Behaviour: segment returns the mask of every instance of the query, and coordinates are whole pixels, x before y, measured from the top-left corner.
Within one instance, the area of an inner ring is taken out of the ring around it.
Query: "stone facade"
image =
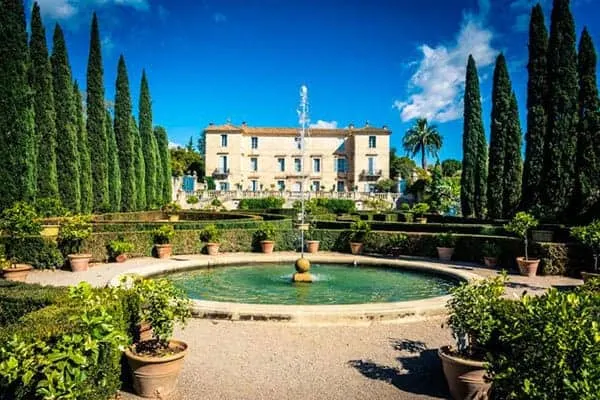
[[[391,132],[386,127],[377,128],[367,125],[361,128],[350,127],[345,129],[309,129],[306,141],[306,153],[303,161],[296,128],[251,127],[244,124],[237,126],[229,124],[221,125],[210,125],[204,130],[206,147],[206,173],[214,178],[217,190],[249,190],[253,191],[270,190],[301,191],[303,177],[306,173],[307,191],[334,191],[343,192],[355,190],[363,192],[372,191],[377,181],[389,178],[389,143]]]

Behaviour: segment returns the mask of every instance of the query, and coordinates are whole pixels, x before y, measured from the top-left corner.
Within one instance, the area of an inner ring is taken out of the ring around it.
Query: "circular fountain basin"
[[[433,262],[397,260],[332,253],[306,255],[313,265],[310,272],[316,276],[316,282],[296,284],[291,283],[294,262],[298,257],[296,253],[253,254],[238,254],[232,253],[213,257],[203,256],[176,257],[167,261],[129,270],[111,280],[111,285],[118,285],[123,274],[137,274],[148,277],[165,276],[187,292],[192,299],[192,313],[195,317],[217,319],[251,321],[285,321],[297,323],[333,323],[387,321],[399,322],[419,320],[444,313],[449,289],[462,281],[480,279],[465,268]]]

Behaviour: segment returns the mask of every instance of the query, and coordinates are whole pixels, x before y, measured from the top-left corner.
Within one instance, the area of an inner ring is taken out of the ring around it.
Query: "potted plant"
[[[88,253],[81,253],[83,241],[89,237],[92,232],[91,217],[84,215],[78,215],[64,219],[60,226],[58,237],[59,246],[63,249],[63,254],[66,252],[72,272],[78,272],[87,271],[92,255]]]
[[[266,254],[271,254],[273,251],[275,243],[274,241],[275,237],[275,228],[272,223],[265,222],[260,224],[258,228],[254,234],[254,239],[259,242],[261,247],[261,251]]]
[[[127,254],[135,249],[133,243],[127,241],[121,238],[114,240],[110,241],[107,247],[109,254],[109,258],[119,263],[125,262],[128,258]]]
[[[501,251],[498,245],[491,241],[486,241],[483,246],[482,250],[484,262],[487,267],[492,268],[496,267],[498,263],[498,258],[500,255]]]
[[[455,237],[452,233],[448,232],[449,233],[441,233],[436,235],[437,248],[438,258],[443,261],[450,261],[453,255],[456,241]]]
[[[600,220],[594,220],[593,222],[585,226],[580,226],[571,228],[571,235],[581,242],[583,244],[591,249],[594,261],[593,272],[581,272],[582,278],[587,281],[593,278],[600,279],[600,274],[598,268],[598,259],[600,256]]]
[[[452,289],[452,296],[446,306],[449,315],[447,323],[456,342],[456,347],[444,346],[437,351],[442,363],[443,370],[452,398],[456,400],[471,399],[486,399],[490,384],[485,379],[486,370],[483,362],[494,333],[500,323],[495,312],[502,305],[506,274],[495,277],[462,284]]]
[[[153,232],[153,241],[155,246],[156,254],[158,258],[163,259],[171,257],[172,253],[172,246],[171,241],[175,233],[174,228],[170,225],[164,225],[161,226]]]
[[[218,255],[220,245],[219,241],[222,234],[215,224],[210,224],[205,226],[203,230],[200,231],[199,237],[201,241],[206,243],[207,254],[211,256]]]
[[[161,209],[163,213],[165,213],[169,221],[174,222],[180,221],[179,220],[179,216],[178,212],[182,209],[181,208],[179,204],[175,202],[171,202],[164,205],[163,205],[162,209]]]
[[[532,277],[536,275],[540,260],[538,259],[528,259],[528,230],[535,227],[538,225],[538,221],[531,215],[525,212],[518,212],[509,224],[503,225],[506,230],[514,233],[524,240],[525,257],[517,257],[517,261],[520,273],[525,276]]]
[[[413,218],[414,216],[410,206],[408,203],[402,203],[400,206],[400,213],[403,217],[404,221],[403,222],[411,223],[413,222]]]
[[[311,223],[309,230],[305,232],[305,237],[306,251],[309,253],[317,253],[319,250],[320,241],[314,239],[315,235],[314,228],[312,224]]]
[[[364,241],[367,235],[371,231],[370,225],[367,221],[357,220],[350,225],[351,234],[350,241],[351,253],[355,255],[361,254],[364,248]]]
[[[188,347],[186,343],[172,338],[175,323],[185,323],[190,314],[190,303],[184,292],[177,288],[168,279],[135,279],[130,290],[134,298],[137,323],[141,325],[147,324],[151,328],[149,332],[150,340],[138,340],[125,350],[124,353],[131,370],[133,381],[133,386],[135,393],[143,397],[156,398],[168,398],[175,390],[179,373]]]
[[[16,250],[24,248],[23,244],[28,238],[40,236],[42,230],[42,226],[35,210],[32,206],[24,202],[17,202],[10,208],[3,210],[0,222],[0,226],[4,235],[9,236],[9,242],[5,248],[8,260],[3,258],[2,269],[2,275],[4,279],[12,281],[25,281],[28,274],[33,268],[31,265],[20,262],[24,254],[16,254],[24,252]]]
[[[417,223],[426,224],[427,222],[427,218],[423,215],[429,211],[430,207],[428,204],[424,203],[418,203],[413,206],[412,210],[415,215],[416,215],[416,221]]]

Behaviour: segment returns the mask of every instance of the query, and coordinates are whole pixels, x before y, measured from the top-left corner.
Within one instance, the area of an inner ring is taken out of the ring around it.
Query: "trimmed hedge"
[[[56,242],[50,239],[41,237],[32,237],[20,240],[13,239],[9,237],[0,237],[0,242],[4,247],[7,260],[8,259],[18,260],[18,262],[32,265],[35,269],[50,269],[61,268],[64,264],[64,258],[57,246]]]
[[[460,224],[436,224],[432,223],[422,224],[414,223],[373,221],[370,222],[371,229],[374,231],[407,232],[436,233],[449,232],[459,234],[484,235],[500,236],[509,235],[502,226],[486,225]],[[350,229],[351,222],[347,221],[316,221],[315,226],[319,229],[345,230]],[[386,214],[380,214],[377,218],[386,218]],[[377,216],[378,214],[374,214],[373,217]]]
[[[29,313],[62,301],[66,298],[66,290],[62,288],[29,284],[0,280],[0,327],[6,326],[15,322],[20,318]]]
[[[264,198],[248,198],[240,200],[238,207],[241,210],[257,210],[278,209],[282,207],[286,200],[280,197],[269,196]]]

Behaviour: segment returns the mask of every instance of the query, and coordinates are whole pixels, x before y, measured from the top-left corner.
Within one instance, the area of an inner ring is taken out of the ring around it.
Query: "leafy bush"
[[[125,240],[121,238],[114,240],[110,241],[107,247],[110,259],[114,259],[120,255],[129,253],[134,249],[134,245],[130,242]]]
[[[507,224],[503,226],[507,231],[512,232],[524,240],[525,250],[525,260],[528,260],[528,231],[538,225],[538,221],[531,215],[525,212],[518,212],[512,220]]]
[[[499,315],[499,329],[494,342],[494,346],[488,357],[488,369],[492,376],[493,399],[535,400],[588,400],[597,399],[600,392],[600,326],[598,322],[600,314],[600,296],[586,287],[572,292],[568,292],[551,289],[542,296],[525,296],[519,301],[505,301],[506,305],[503,313]]]
[[[414,214],[420,217],[424,217],[422,216],[429,211],[430,207],[427,203],[418,203],[413,206],[412,210]]]
[[[34,236],[21,239],[16,239],[9,237],[3,238],[2,241],[5,245],[5,250],[7,259],[12,260],[31,265],[37,269],[53,269],[62,267],[64,263],[64,258],[57,245],[53,240],[39,236]]]
[[[69,213],[68,209],[62,206],[62,204],[59,199],[53,198],[40,198],[36,200],[34,205],[38,215],[43,218],[54,217],[58,217],[67,216]]]
[[[441,233],[436,235],[437,246],[439,247],[448,248],[454,248],[456,244],[456,238],[452,233],[448,232],[446,233]]]
[[[40,235],[42,228],[38,215],[33,206],[25,202],[17,202],[10,208],[4,209],[0,217],[0,227],[5,235],[11,236],[16,239],[23,239],[32,236],[36,236]]]
[[[222,206],[222,202],[217,198],[215,198],[210,202],[211,206],[216,207],[220,207]]]
[[[62,222],[59,229],[58,240],[59,245],[65,254],[73,254],[80,253],[83,241],[89,237],[92,233],[91,217],[87,215],[77,215],[66,219]]]
[[[500,256],[501,252],[501,250],[499,246],[495,243],[491,241],[486,241],[483,246],[482,251],[482,252],[485,257],[489,257],[496,258]]]
[[[20,318],[29,313],[45,307],[59,302],[66,297],[66,289],[49,286],[42,286],[34,284],[27,284],[16,282],[12,282],[4,280],[0,280],[0,327],[15,323]]]
[[[352,223],[350,229],[352,233],[351,240],[355,242],[362,242],[371,230],[370,224],[365,221],[360,220]]]
[[[181,206],[178,203],[172,202],[164,204],[161,208],[161,211],[167,214],[172,214],[176,213],[181,210]]]
[[[159,228],[153,232],[153,242],[160,245],[165,244],[169,244],[171,241],[175,233],[173,226],[169,225],[163,225]]]
[[[208,224],[204,229],[200,231],[199,238],[202,242],[213,243],[217,242],[219,241],[221,237],[221,233],[219,229],[213,224]]]
[[[238,208],[241,210],[263,210],[281,208],[285,202],[284,198],[278,197],[270,196],[263,198],[254,198],[244,199],[240,200]]]
[[[197,204],[199,201],[198,197],[194,195],[190,195],[192,196],[188,196],[186,200],[187,204],[194,205],[192,204]]]
[[[255,241],[274,240],[275,238],[275,227],[270,223],[262,223],[254,233],[253,237]]]
[[[600,220],[596,220],[586,226],[572,227],[571,232],[572,236],[591,249],[593,254],[594,264],[594,271],[598,271],[598,259],[600,256]]]

